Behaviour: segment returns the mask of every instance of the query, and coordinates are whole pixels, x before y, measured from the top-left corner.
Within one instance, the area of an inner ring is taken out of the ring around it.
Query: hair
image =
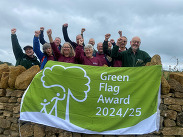
[[[55,37],[56,40],[57,38],[60,39],[61,42],[61,38],[59,37]]]
[[[46,49],[52,46],[48,43],[44,43],[46,44],[43,44],[43,51],[46,55]]]
[[[122,36],[122,38],[126,38],[127,42],[128,40],[126,36]]]
[[[72,57],[75,56],[75,52],[73,47],[72,46],[69,42],[65,42],[61,48],[61,54],[64,55],[63,48],[65,44],[68,44],[70,46],[71,52],[70,50],[70,55],[68,56]]]
[[[84,51],[89,48],[90,49],[94,50],[92,45],[91,44],[87,44],[86,46],[85,44]]]

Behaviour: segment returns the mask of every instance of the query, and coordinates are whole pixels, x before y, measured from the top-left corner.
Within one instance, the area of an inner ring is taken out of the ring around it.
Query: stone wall
[[[12,67],[8,67],[6,63],[0,66],[0,137],[19,137],[21,132],[21,137],[124,137],[126,136],[102,135],[90,135],[77,133],[73,133],[59,129],[33,123],[27,122],[22,122],[24,121],[19,122],[20,110],[20,104],[22,96],[25,90],[30,83],[35,74],[39,71],[39,67],[35,66],[27,70],[23,66]],[[162,91],[161,100],[160,110],[161,114],[160,127],[160,131],[145,135],[136,135],[142,137],[158,137],[162,136],[173,137],[183,137],[183,73],[171,73],[168,81],[162,76],[162,83],[161,87]],[[151,63],[148,63],[148,65],[155,65],[160,63],[156,63],[158,58],[157,56],[153,58]],[[128,137],[135,137],[135,135],[131,135]]]

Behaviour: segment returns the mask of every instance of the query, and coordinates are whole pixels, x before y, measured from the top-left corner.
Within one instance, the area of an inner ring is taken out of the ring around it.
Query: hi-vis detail
[[[21,108],[20,119],[59,128],[70,131],[91,134],[112,134],[116,135],[131,134],[145,134],[159,129],[159,101],[161,73],[161,66],[136,67],[134,68],[118,68],[91,66],[68,63],[49,61],[43,70],[37,74],[23,96],[21,104]]]

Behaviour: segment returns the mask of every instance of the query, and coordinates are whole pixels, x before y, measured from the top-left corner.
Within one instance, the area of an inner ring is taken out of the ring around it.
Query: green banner
[[[36,75],[24,95],[22,100],[20,118],[22,120],[29,121],[63,129],[70,131],[92,134],[142,134],[151,132],[158,129],[158,119],[159,115],[158,108],[159,105],[158,100],[159,90],[161,78],[161,66],[133,67],[106,67],[82,65],[77,64],[49,61],[43,70]]]

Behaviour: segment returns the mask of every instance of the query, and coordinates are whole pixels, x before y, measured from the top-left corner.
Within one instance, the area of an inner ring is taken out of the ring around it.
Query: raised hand
[[[118,31],[118,32],[120,36],[121,38],[122,36],[122,31]]]
[[[109,41],[113,44],[115,42],[114,39],[112,39]]]
[[[68,27],[68,23],[66,23],[62,25],[65,27]]]
[[[40,31],[38,30],[36,31],[35,32],[35,37],[39,37],[40,33]]]
[[[117,43],[116,45],[119,46],[122,44],[122,38],[120,38],[122,37],[118,38]]]
[[[110,39],[111,33],[110,35],[109,33],[105,35],[105,41],[108,41],[109,37]]]
[[[52,35],[52,30],[50,29],[47,30],[47,35],[50,36]]]
[[[16,32],[16,28],[12,28],[14,29],[11,29],[11,34],[15,34]]]
[[[83,46],[84,39],[79,39],[79,45],[82,46]]]
[[[40,31],[44,31],[44,27],[40,27]]]
[[[82,35],[85,30],[85,28],[83,28],[81,29],[81,33]]]

